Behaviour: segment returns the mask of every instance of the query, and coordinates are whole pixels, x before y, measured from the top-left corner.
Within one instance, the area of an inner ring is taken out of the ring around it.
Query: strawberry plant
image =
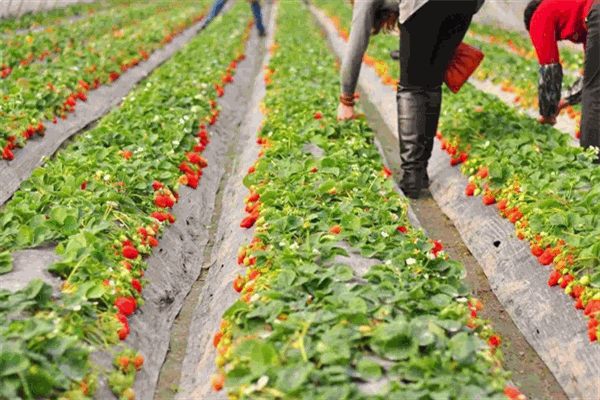
[[[42,62],[27,63],[10,67],[11,73],[0,82],[1,109],[0,114],[0,145],[3,150],[3,158],[10,160],[14,158],[14,149],[21,146],[35,134],[43,135],[45,130],[43,119],[56,121],[57,117],[66,118],[67,114],[74,111],[78,101],[87,101],[87,92],[118,79],[121,73],[136,66],[153,52],[200,18],[205,4],[188,6],[186,0],[178,4],[169,3],[171,8],[152,6],[126,9],[110,30],[106,28],[112,14],[82,22],[79,33],[90,36],[89,40],[75,44],[70,34],[57,35],[63,39],[59,44],[55,43],[53,34],[41,41],[40,49],[53,49],[55,58],[51,60],[52,52],[45,50],[41,52]],[[53,41],[53,46],[46,45],[45,41]],[[14,55],[17,60],[22,55]]]
[[[216,361],[220,371],[210,379],[214,390],[228,389],[231,398],[274,399],[335,399],[429,398],[491,399],[524,398],[515,388],[506,386],[507,373],[501,367],[500,339],[477,314],[482,305],[471,297],[463,281],[464,267],[446,257],[441,244],[409,226],[406,202],[395,190],[374,143],[373,132],[363,120],[336,122],[335,112],[340,92],[335,60],[305,6],[294,1],[278,1],[280,12],[268,75],[267,92],[262,109],[266,114],[257,142],[263,150],[243,181],[250,191],[245,203],[252,220],[240,224],[241,229],[255,228],[253,241],[238,252],[238,262],[247,268],[245,277],[238,277],[232,285],[243,296],[225,314],[213,341],[218,353]],[[377,263],[362,274],[335,257],[352,252]],[[320,159],[301,149],[311,143],[324,151]]]
[[[32,29],[43,25],[47,27],[51,25],[60,23],[66,18],[88,15],[92,15],[96,12],[117,7],[129,6],[134,1],[130,0],[103,0],[90,3],[84,3],[76,4],[65,7],[59,7],[37,12],[33,12],[29,11],[20,15],[13,15],[5,16],[0,19],[0,31],[9,34],[14,30],[25,29]]]
[[[56,251],[63,259],[49,266],[49,270],[63,280],[58,298],[51,298],[52,288],[39,281],[31,282],[27,288],[16,293],[0,290],[0,398],[37,398],[41,396],[66,399],[91,398],[100,372],[87,357],[92,350],[108,350],[129,334],[128,317],[143,305],[144,273],[148,258],[166,226],[176,221],[170,210],[178,198],[178,189],[181,182],[195,188],[207,165],[201,154],[210,141],[208,130],[218,117],[218,96],[232,79],[238,61],[244,58],[244,48],[250,27],[246,8],[236,6],[157,69],[91,130],[75,138],[72,143],[31,175],[0,212],[0,273],[11,271],[13,250],[32,248],[44,243],[57,243]],[[126,350],[115,357],[116,370],[108,373],[108,380],[115,393],[124,398],[133,398],[135,371],[143,366],[143,359]]]

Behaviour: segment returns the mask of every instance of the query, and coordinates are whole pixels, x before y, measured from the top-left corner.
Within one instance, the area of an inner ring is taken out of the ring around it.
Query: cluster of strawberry
[[[450,165],[453,166],[463,163],[468,160],[468,154],[464,151],[458,151],[458,143],[452,143],[448,140],[444,138],[442,133],[438,131],[435,136],[440,140],[441,145],[441,149],[447,152],[451,157],[450,161]]]
[[[531,236],[530,247],[532,255],[536,257],[540,264],[546,266],[554,264],[554,268],[548,280],[548,286],[554,286],[558,285],[575,300],[575,309],[584,310],[584,314],[591,318],[588,322],[588,336],[590,341],[596,341],[600,333],[598,326],[600,319],[600,295],[594,294],[589,290],[589,275],[577,280],[573,273],[575,264],[572,248],[567,248],[563,239],[544,239],[540,234],[534,237],[530,234],[526,236],[526,230],[529,226],[529,222],[516,204],[509,208],[510,198],[496,199],[497,195],[509,197],[510,193],[520,193],[520,183],[516,182],[501,192],[491,191],[485,181],[489,174],[487,166],[480,166],[478,172],[469,178],[469,182],[465,191],[466,196],[478,195],[481,191],[478,186],[482,184],[484,191],[482,202],[486,205],[495,204],[501,215],[516,226],[516,236],[523,241],[527,236]]]
[[[260,218],[260,212],[261,204],[259,201],[260,195],[256,193],[251,189],[250,194],[246,197],[244,201],[246,205],[245,211],[250,214],[244,218],[240,224],[240,227],[248,229],[254,226],[255,222]]]
[[[1,78],[5,78],[9,76],[12,72],[12,68],[4,64],[0,66],[0,76]]]

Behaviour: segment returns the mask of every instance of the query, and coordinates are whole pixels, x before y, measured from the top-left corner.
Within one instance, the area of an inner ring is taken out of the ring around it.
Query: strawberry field
[[[457,95],[446,89],[431,171],[434,212],[423,212],[423,202],[409,202],[398,188],[398,154],[393,122],[399,67],[387,54],[398,46],[398,35],[374,35],[363,59],[358,105],[367,115],[341,122],[335,118],[339,99],[339,53],[350,32],[352,9],[346,2],[281,0],[261,3],[267,38],[259,37],[247,2],[229,2],[220,16],[200,30],[211,1],[112,1],[0,21],[6,36],[0,47],[0,179],[0,354],[0,399],[368,399],[540,399],[552,396],[542,386],[551,381],[556,399],[599,398],[600,246],[598,228],[598,167],[592,163],[594,153],[574,146],[571,134],[539,123],[523,111],[536,106],[537,63],[527,37],[475,22],[465,40],[486,52],[485,61]],[[467,263],[480,264],[479,271],[498,298],[509,322],[488,315],[493,305],[481,300],[467,280]],[[451,240],[423,227],[446,216],[452,220],[472,256],[457,258]],[[581,53],[563,49],[566,85],[574,81],[582,65]],[[531,345],[531,352],[549,372],[546,381],[524,359],[515,364],[515,347]],[[507,102],[477,87],[476,79],[517,97]],[[507,323],[522,339],[504,338]],[[576,122],[580,117],[580,108],[563,111]]]

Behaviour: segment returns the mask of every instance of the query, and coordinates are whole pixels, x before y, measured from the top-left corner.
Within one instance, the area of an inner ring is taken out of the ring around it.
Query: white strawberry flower
[[[389,237],[389,234],[385,232],[381,232],[381,236],[385,238]]]
[[[411,257],[406,260],[406,264],[408,265],[412,265],[416,264],[416,260],[415,259]]]

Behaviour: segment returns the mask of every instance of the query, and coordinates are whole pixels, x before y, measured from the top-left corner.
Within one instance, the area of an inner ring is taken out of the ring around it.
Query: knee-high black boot
[[[398,115],[398,124],[400,147],[400,152],[403,174],[400,187],[406,196],[415,199],[419,197],[421,189],[429,187],[429,180],[426,169],[431,155],[441,107],[441,88],[426,90],[415,90],[399,87],[397,93]]]

